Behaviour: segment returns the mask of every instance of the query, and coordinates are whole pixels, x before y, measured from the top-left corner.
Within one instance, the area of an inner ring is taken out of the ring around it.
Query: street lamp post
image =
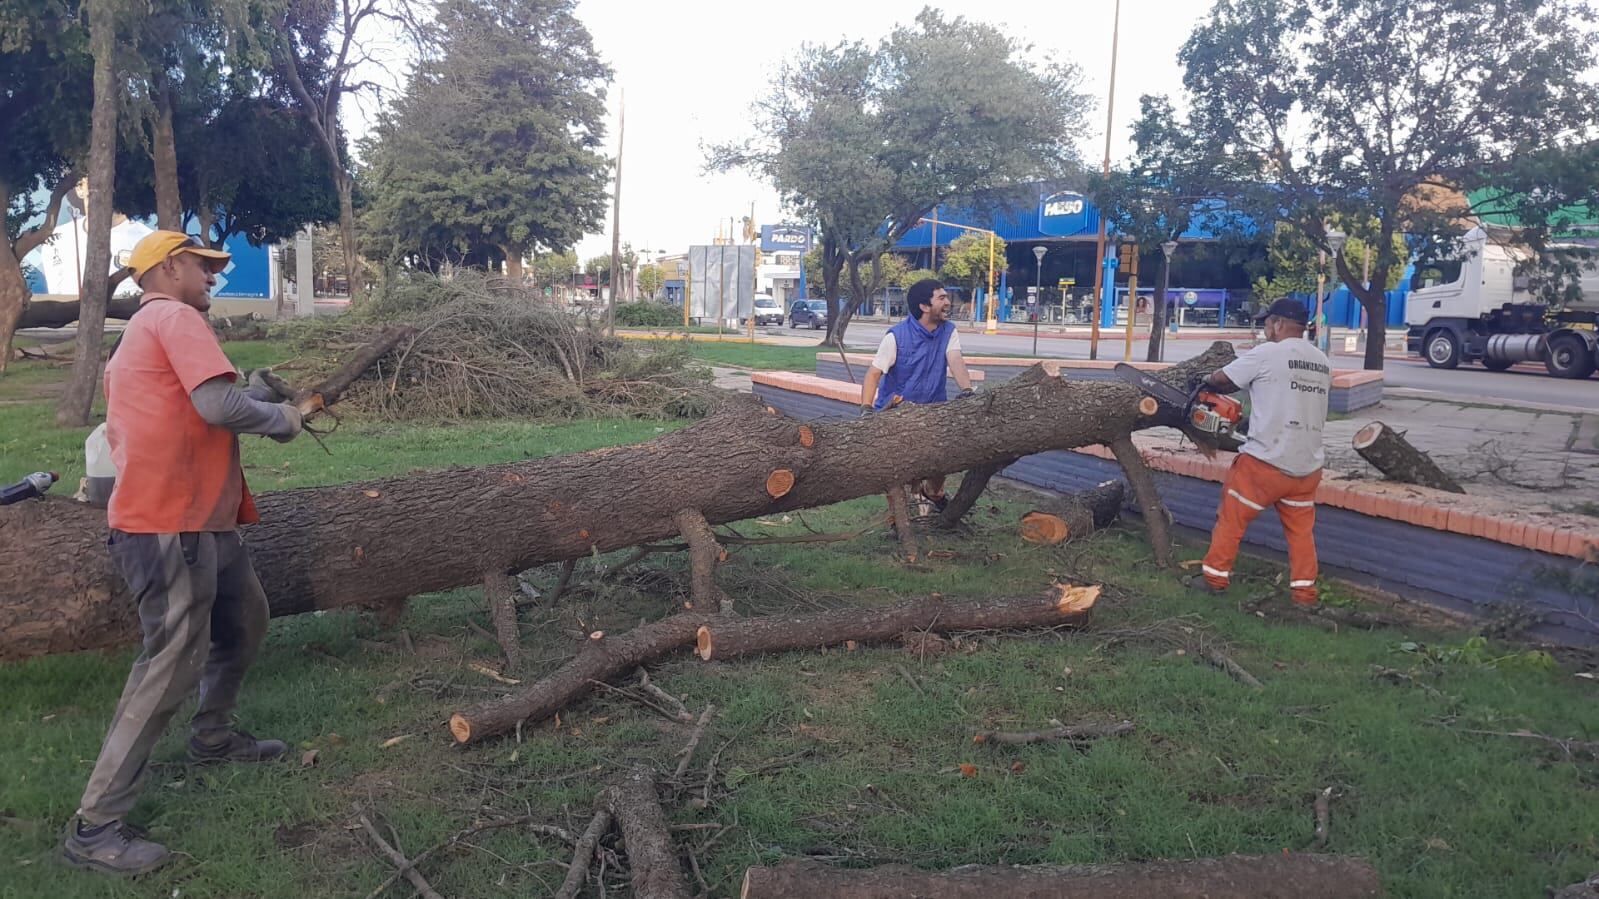
[[[575,304],[577,302],[578,280],[583,271],[581,265],[574,265],[573,274],[573,280],[572,299]]]
[[[1323,291],[1318,289],[1317,327],[1317,347],[1325,353],[1328,349],[1330,344],[1330,330],[1325,316]],[[1326,237],[1327,243],[1332,254],[1334,270],[1336,271],[1337,259],[1345,245],[1347,241],[1347,234],[1337,229],[1327,231]]]
[[[1171,316],[1169,330],[1174,334],[1179,326],[1180,308],[1179,304],[1166,305],[1171,302],[1169,287],[1170,283],[1170,270],[1172,257],[1179,244],[1174,240],[1168,240],[1161,244],[1165,262],[1163,276],[1161,312]],[[1162,340],[1161,351],[1162,362],[1164,354],[1164,341]]]
[[[1033,320],[1034,328],[1032,353],[1036,357],[1038,353],[1038,341],[1039,321],[1042,304],[1041,284],[1042,272],[1042,264],[1048,249],[1041,245],[1032,249],[1037,262],[1037,269],[1035,295],[1033,299],[1031,313]]]

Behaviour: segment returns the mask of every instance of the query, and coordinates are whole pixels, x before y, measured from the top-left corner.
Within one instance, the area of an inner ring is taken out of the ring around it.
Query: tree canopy
[[[1341,212],[1363,227],[1354,235],[1376,249],[1369,288],[1344,256],[1336,260],[1338,275],[1367,310],[1366,368],[1382,368],[1387,309],[1382,286],[1405,259],[1394,251],[1394,235],[1407,234],[1422,247],[1441,244],[1462,230],[1468,205],[1434,200],[1515,179],[1523,199],[1560,191],[1583,178],[1559,178],[1559,159],[1592,159],[1579,151],[1590,138],[1599,96],[1586,74],[1596,66],[1592,10],[1575,0],[1219,0],[1180,51],[1192,117],[1188,129],[1205,140],[1207,152],[1251,176],[1243,196],[1262,221],[1285,220],[1319,248],[1327,249],[1328,219]]]
[[[991,26],[927,9],[873,46],[861,41],[806,47],[784,65],[755,109],[755,139],[712,149],[711,168],[752,170],[772,183],[795,216],[818,229],[821,282],[831,309],[829,342],[840,341],[855,307],[840,308],[841,276],[847,272],[851,294],[858,302],[883,284],[880,258],[941,202],[959,196],[979,204],[1022,182],[1059,177],[1075,169],[1076,157],[1068,136],[1080,132],[1089,100],[1077,90],[1079,75],[1074,65],[1037,60],[1029,47]]]
[[[370,148],[368,224],[373,244],[392,257],[415,255],[433,260],[459,258],[488,250],[506,262],[508,275],[520,278],[523,259],[537,250],[564,250],[602,223],[606,207],[608,162],[598,151],[604,131],[604,89],[612,74],[594,50],[589,32],[575,16],[571,0],[447,0],[438,12],[439,55],[417,67],[405,94],[381,120]]]

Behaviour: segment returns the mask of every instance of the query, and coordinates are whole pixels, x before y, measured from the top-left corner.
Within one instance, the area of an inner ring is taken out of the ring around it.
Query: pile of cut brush
[[[484,417],[573,418],[613,415],[658,419],[703,417],[719,400],[720,392],[710,384],[710,372],[681,348],[671,349],[606,337],[602,322],[576,315],[532,292],[479,272],[461,271],[447,277],[409,274],[373,291],[358,307],[340,318],[291,323],[284,331],[307,351],[295,378],[311,382],[340,365],[340,354],[367,344],[386,327],[410,325],[417,333],[383,357],[345,393],[340,408],[388,420],[427,421]]]

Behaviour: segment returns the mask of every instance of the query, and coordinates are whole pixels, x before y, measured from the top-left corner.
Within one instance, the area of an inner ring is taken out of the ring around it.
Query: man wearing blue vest
[[[972,394],[971,379],[963,360],[957,329],[948,317],[951,303],[941,282],[935,279],[924,279],[911,286],[907,293],[908,316],[885,334],[867,373],[861,396],[862,413],[885,410],[904,402],[916,404],[942,403],[947,399],[947,377],[952,374],[963,396]],[[943,476],[926,479],[913,486],[940,511],[946,504]]]

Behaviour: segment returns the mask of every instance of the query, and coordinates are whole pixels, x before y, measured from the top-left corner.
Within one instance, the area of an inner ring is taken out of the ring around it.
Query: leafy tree
[[[1340,213],[1376,224],[1365,240],[1375,249],[1369,287],[1342,255],[1335,260],[1338,275],[1368,312],[1367,369],[1382,368],[1387,302],[1382,288],[1405,259],[1394,251],[1394,236],[1408,233],[1423,244],[1441,244],[1462,230],[1469,206],[1420,202],[1428,188],[1446,188],[1460,196],[1513,179],[1529,205],[1561,176],[1558,167],[1530,168],[1526,161],[1565,156],[1590,135],[1599,98],[1585,74],[1595,66],[1592,10],[1576,0],[1492,0],[1480,3],[1440,0],[1219,0],[1181,49],[1195,135],[1203,135],[1211,152],[1253,172],[1251,189],[1240,192],[1262,220],[1285,220],[1318,247],[1326,250],[1329,218]]]
[[[862,42],[806,47],[780,70],[766,96],[755,105],[757,137],[746,143],[714,148],[709,163],[714,169],[748,168],[769,180],[798,217],[818,229],[821,281],[831,310],[828,343],[840,343],[857,303],[840,306],[841,276],[847,275],[851,294],[859,302],[883,284],[882,256],[941,202],[959,196],[984,206],[1002,191],[1024,181],[1059,177],[1074,167],[1075,157],[1066,136],[1081,129],[1089,100],[1078,92],[1075,66],[1034,62],[1026,46],[990,26],[926,9],[908,26],[898,27],[874,48]]]
[[[653,299],[663,287],[664,279],[660,270],[656,265],[646,265],[638,272],[637,285],[642,296]]]
[[[1267,250],[1266,271],[1253,280],[1256,296],[1265,303],[1296,293],[1314,292],[1317,285],[1318,271],[1324,270],[1316,245],[1289,224],[1284,223],[1276,226]],[[1377,255],[1371,246],[1356,234],[1372,232],[1376,226],[1368,220],[1360,229],[1350,227],[1347,218],[1337,217],[1330,222],[1331,226],[1351,233],[1343,252],[1352,271],[1369,272]],[[1382,290],[1396,290],[1402,279],[1403,269],[1392,267]],[[1409,252],[1401,235],[1394,235],[1391,251],[1402,258]]]
[[[370,224],[394,252],[422,252],[435,241],[461,253],[486,245],[505,261],[507,277],[520,281],[525,257],[539,249],[563,250],[602,223],[607,204],[607,161],[598,151],[604,131],[604,88],[612,73],[595,52],[589,32],[576,17],[572,0],[447,0],[438,12],[439,57],[419,65],[404,96],[381,122],[373,149]]]
[[[958,283],[973,290],[988,283],[991,258],[997,286],[998,275],[1006,266],[1006,242],[997,238],[993,239],[992,257],[990,253],[990,237],[975,233],[966,233],[952,241],[946,252],[940,275],[944,280]]]
[[[893,253],[884,253],[879,257],[878,266],[883,285],[890,287],[903,287],[908,286],[904,278],[910,271],[910,265],[903,256]]]
[[[1166,288],[1170,263],[1160,246],[1169,241],[1177,241],[1201,218],[1210,230],[1237,237],[1245,225],[1231,199],[1241,176],[1232,159],[1223,154],[1213,154],[1195,132],[1178,117],[1166,96],[1142,96],[1141,113],[1131,129],[1135,154],[1125,165],[1104,176],[1093,176],[1088,190],[1119,237],[1137,243],[1142,254],[1159,251],[1160,269],[1154,276],[1153,316],[1146,356],[1147,361],[1161,361],[1167,314]]]
[[[903,288],[907,288],[922,280],[931,279],[942,280],[940,273],[929,269],[908,270],[901,279],[898,285]]]
[[[47,0],[0,0],[0,86],[0,175],[0,207],[4,216],[4,240],[0,242],[0,372],[4,371],[12,353],[11,338],[31,296],[20,260],[50,238],[63,200],[82,175],[73,168],[87,145],[92,97],[92,68],[87,32],[78,17],[76,4]]]
[[[564,286],[569,289],[573,282],[573,270],[579,266],[577,254],[570,250],[557,253],[549,252],[536,254],[532,260],[530,267],[532,271],[533,282],[535,286],[556,288]]]

